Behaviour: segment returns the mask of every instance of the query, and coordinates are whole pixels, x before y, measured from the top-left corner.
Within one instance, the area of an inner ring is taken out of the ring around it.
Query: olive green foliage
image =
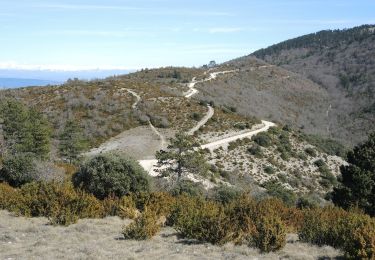
[[[306,140],[309,143],[313,145],[319,150],[330,155],[334,155],[342,157],[345,157],[347,150],[347,148],[337,141],[331,139],[323,138],[319,136],[315,135],[308,135],[302,134],[302,139]],[[309,155],[314,156],[315,156],[314,153]],[[308,153],[307,149],[311,150],[307,147],[306,152]]]
[[[34,182],[25,185],[18,189],[6,189],[11,194],[5,194],[4,189],[7,186],[3,185],[0,188],[0,198],[3,203],[0,203],[1,208],[7,209],[24,216],[33,217],[43,216],[49,218],[51,224],[58,225],[68,225],[74,223],[81,218],[95,218],[103,216],[103,208],[100,202],[93,196],[79,190],[75,190],[71,184],[67,183],[62,184],[52,183],[40,183]],[[9,205],[11,201],[14,205]],[[4,202],[8,200],[8,203]]]
[[[76,162],[79,156],[87,147],[87,141],[83,133],[83,129],[74,121],[70,120],[66,122],[66,123],[62,131],[59,136],[59,152],[62,157],[66,159],[71,163]]]
[[[33,109],[28,108],[20,102],[13,100],[6,100],[0,104],[0,116],[3,120],[3,132],[6,148],[10,154],[25,153],[30,153],[39,158],[44,159],[48,158],[50,149],[51,128],[46,118],[44,118],[42,114]]]
[[[159,231],[161,227],[159,223],[158,224],[158,219],[159,219],[156,213],[150,210],[146,209],[145,210],[138,218],[136,218],[134,222],[129,225],[124,227],[122,233],[123,234],[125,239],[127,239],[144,240],[149,239],[156,235]]]
[[[203,153],[200,148],[200,144],[194,140],[194,138],[183,133],[178,133],[175,137],[170,140],[170,144],[167,151],[160,150],[162,151],[157,152],[156,157],[158,160],[158,164],[166,168],[165,173],[171,173],[176,174],[178,179],[180,179],[184,173],[188,172],[202,175],[206,175],[209,169],[209,166],[205,160]]]
[[[214,200],[223,204],[227,204],[240,197],[241,196],[241,192],[237,189],[233,187],[225,186],[227,185],[223,185],[213,189],[214,197],[213,195]]]
[[[15,187],[18,187],[22,185],[33,181],[37,179],[37,175],[35,162],[31,154],[17,154],[17,155],[5,157],[3,161],[3,167],[0,171],[0,180],[4,181]]]
[[[342,177],[338,187],[335,188],[333,193],[332,199],[335,204],[344,208],[347,209],[353,206],[357,206],[362,209],[367,213],[375,217],[375,132],[369,136],[368,141],[355,147],[353,151],[349,152],[347,156],[349,165],[340,167]]]
[[[263,147],[269,147],[272,143],[272,141],[270,137],[267,133],[263,133],[264,132],[257,134],[258,135],[252,137],[252,140],[258,144],[259,145]]]
[[[271,166],[268,166],[264,167],[264,172],[268,174],[274,174],[275,173],[275,169]]]
[[[320,178],[321,176],[320,184],[327,189],[329,189],[333,186],[337,184],[337,180],[335,176],[333,175],[331,171],[328,167],[326,163],[321,159],[319,159],[314,162],[315,166],[317,166],[320,173],[321,173]]]
[[[317,155],[315,150],[313,148],[309,147],[305,149],[305,152],[309,155],[313,157],[315,157]]]
[[[139,212],[136,207],[136,204],[134,200],[133,196],[125,196],[120,198],[113,195],[110,196],[105,198],[102,202],[104,209],[104,214],[107,216],[118,216],[122,218],[125,218],[134,219],[138,216]]]
[[[308,242],[319,245],[329,245],[343,250],[347,257],[355,259],[375,259],[375,219],[363,214],[349,212],[336,208],[317,208],[315,209],[306,211],[303,224],[299,232],[299,236],[302,241]]]
[[[278,217],[272,216],[268,216],[266,217],[262,217],[258,223],[256,227],[257,231],[254,237],[254,242],[257,247],[263,252],[267,252],[276,251],[283,248],[286,243],[286,229],[284,224]]]
[[[256,157],[260,158],[264,155],[263,154],[261,147],[257,144],[254,145],[248,148],[248,152]]]
[[[14,188],[5,183],[0,183],[0,209],[6,209],[13,212],[18,210],[18,206],[21,202],[22,204],[22,199],[18,191]]]
[[[291,191],[282,186],[282,184],[276,181],[269,181],[261,185],[267,190],[267,194],[273,197],[279,198],[280,199],[285,203],[288,205],[295,205],[296,199],[296,195]]]
[[[301,197],[297,199],[296,207],[299,209],[309,209],[318,207],[318,204],[314,201],[306,197]]]
[[[187,195],[195,197],[201,197],[203,196],[205,192],[204,187],[200,184],[195,183],[189,180],[180,180],[170,191],[170,193],[175,196],[182,195],[184,194]]]
[[[73,182],[76,187],[80,187],[86,191],[93,194],[98,198],[103,199],[111,195],[119,197],[133,193],[150,191],[150,180],[148,175],[138,163],[132,159],[127,158],[118,154],[102,154],[94,157],[85,162],[80,166],[79,170],[73,177]]]
[[[216,203],[197,198],[193,199],[186,197],[179,198],[175,210],[172,215],[174,226],[182,237],[194,239],[220,245],[231,241],[237,244],[242,244],[255,245],[263,251],[275,251],[281,248],[285,245],[286,228],[280,218],[275,217],[268,215],[271,210],[264,210],[264,205],[259,205],[253,200],[247,196],[243,195],[224,205],[220,203]]]
[[[208,202],[200,198],[192,199],[185,197],[180,202],[173,213],[173,217],[175,218],[174,227],[183,237],[212,243],[221,245],[231,240],[231,236],[230,219],[225,215],[223,207],[212,202]]]

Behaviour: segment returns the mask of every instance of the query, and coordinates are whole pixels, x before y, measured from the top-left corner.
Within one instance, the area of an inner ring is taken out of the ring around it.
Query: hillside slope
[[[278,123],[289,124],[302,129],[308,133],[313,134],[329,135],[327,131],[329,124],[327,114],[330,104],[328,92],[325,89],[308,79],[279,67],[273,66],[255,58],[236,59],[221,66],[227,69],[236,69],[237,72],[221,76],[216,81],[202,83],[199,87],[200,92],[196,97],[202,100],[213,101],[218,105],[223,105],[243,115],[249,116],[253,116]]]
[[[372,130],[375,123],[375,25],[365,25],[345,30],[323,31],[307,35],[286,41],[255,52],[250,56],[243,59],[250,59],[254,56],[271,64],[276,65],[310,79],[321,86],[327,91],[330,101],[330,110],[328,114],[330,123],[329,132],[330,136],[348,144],[353,144],[357,143],[367,136],[368,131]]]

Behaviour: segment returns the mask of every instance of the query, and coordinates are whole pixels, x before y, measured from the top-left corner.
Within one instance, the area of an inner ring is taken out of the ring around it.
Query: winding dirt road
[[[260,125],[261,128],[243,133],[224,138],[213,142],[205,144],[200,147],[203,149],[208,149],[212,151],[220,147],[225,147],[231,142],[241,139],[251,137],[261,132],[268,131],[269,128],[276,125],[274,123],[266,121],[262,121],[262,125]],[[216,72],[210,73],[209,77],[202,80],[196,81],[196,78],[193,78],[191,83],[188,84],[189,90],[185,95],[185,98],[190,98],[199,92],[195,87],[197,83],[198,84],[216,79],[218,75],[237,72],[235,69],[230,71],[226,71]],[[112,141],[107,142],[101,146],[93,149],[84,155],[92,155],[113,150],[117,147],[120,140],[116,138]],[[144,160],[139,160],[140,165],[152,176],[158,176],[157,165],[157,159],[146,159]],[[207,107],[208,109],[207,114],[186,134],[192,135],[207,123],[211,119],[214,114],[214,108],[209,105]],[[154,127],[149,120],[149,125],[153,132],[159,137],[160,141],[160,149],[167,149],[167,142],[164,136]],[[132,106],[133,109],[137,109],[138,104],[141,100],[141,97],[135,91],[128,89],[124,88],[120,90],[126,91],[136,97],[136,101]]]
[[[196,81],[196,77],[193,78],[191,83],[188,84],[189,91],[188,91],[185,95],[186,98],[190,98],[195,95],[199,92],[195,87],[196,84],[205,82],[210,81],[216,79],[218,75],[230,73],[233,73],[239,70],[228,70],[230,71],[226,71],[216,72],[210,73],[210,76],[207,78],[202,80]]]
[[[207,106],[208,110],[207,114],[197,123],[197,125],[190,130],[189,131],[187,134],[190,135],[192,135],[208,122],[213,116],[214,114],[214,110],[212,106],[209,105]]]
[[[208,149],[212,151],[220,147],[227,145],[231,142],[241,139],[245,138],[249,138],[259,133],[263,132],[268,131],[269,128],[275,126],[275,124],[271,122],[262,120],[263,127],[259,129],[250,131],[222,139],[206,144],[202,145],[201,148],[204,149]]]
[[[226,146],[231,142],[241,139],[245,138],[249,138],[261,132],[268,131],[269,128],[276,125],[274,123],[267,121],[262,121],[262,127],[256,130],[252,130],[247,132],[235,135],[228,137],[209,143],[205,144],[200,147],[203,149],[208,149],[212,151],[220,147]],[[228,71],[216,72],[210,73],[210,76],[206,79],[204,79],[196,82],[196,78],[193,78],[191,83],[188,84],[189,90],[185,95],[185,98],[190,98],[199,92],[195,87],[196,84],[216,79],[217,75],[236,72],[236,70],[232,70]],[[151,160],[140,160],[139,162],[142,167],[152,176],[156,176],[159,174],[157,170],[157,162],[156,158]],[[207,121],[214,115],[214,109],[208,105],[208,111],[205,117],[193,128],[187,133],[190,135],[192,135],[208,122]]]
[[[141,101],[141,97],[135,92],[132,90],[124,88],[120,89],[122,90],[126,90],[129,93],[135,97],[136,97],[136,101],[132,106],[133,109],[137,109],[137,106],[140,101]]]

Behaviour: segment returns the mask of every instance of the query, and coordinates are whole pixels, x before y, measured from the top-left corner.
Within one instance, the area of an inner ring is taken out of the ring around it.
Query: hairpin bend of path
[[[228,145],[231,142],[235,141],[239,139],[248,138],[261,132],[267,131],[271,127],[276,125],[271,122],[266,121],[262,121],[261,127],[247,132],[238,134],[228,137],[209,143],[205,144],[200,147],[203,149],[208,149],[212,151],[220,147]],[[200,92],[194,87],[198,84],[216,79],[218,75],[236,72],[238,70],[228,70],[230,71],[211,72],[208,78],[197,81],[195,77],[188,85],[189,90],[185,93],[184,97],[188,99]],[[93,155],[114,150],[116,150],[118,141],[115,137],[114,141],[109,141],[97,148],[95,148],[84,154],[87,155]],[[139,160],[140,165],[152,176],[157,176],[158,174],[157,159],[147,159],[145,160]],[[192,129],[187,132],[187,134],[192,135],[207,123],[211,119],[214,114],[214,108],[209,105],[207,106],[208,110],[207,113]],[[160,149],[166,149],[167,145],[167,142],[165,138],[152,124],[150,120],[148,122],[150,127],[155,134],[159,137],[160,141]],[[138,104],[141,100],[141,97],[135,91],[126,88],[122,88],[121,91],[126,91],[135,97],[136,99],[132,106],[132,109],[137,109]]]
[[[249,138],[261,132],[267,131],[271,127],[276,125],[271,122],[262,120],[262,127],[254,130],[224,138],[210,143],[205,144],[200,147],[203,149],[208,149],[212,151],[220,147],[227,145],[231,142],[238,140],[238,139]],[[191,83],[188,84],[189,91],[185,94],[185,98],[190,98],[200,92],[195,88],[196,84],[205,82],[210,81],[216,79],[218,75],[222,74],[233,73],[238,70],[232,70],[230,71],[226,71],[216,72],[210,73],[210,77],[196,82],[196,78],[193,78]],[[151,160],[139,160],[139,162],[144,169],[152,176],[156,176],[159,174],[157,170],[157,162],[156,158]],[[197,125],[187,132],[187,134],[192,135],[207,123],[210,118],[214,115],[214,108],[208,104],[208,111],[206,115]]]

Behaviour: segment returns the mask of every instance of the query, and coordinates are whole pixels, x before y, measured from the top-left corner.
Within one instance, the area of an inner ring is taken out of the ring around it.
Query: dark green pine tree
[[[178,133],[175,138],[171,138],[170,144],[167,151],[160,150],[162,151],[157,152],[156,157],[158,159],[158,163],[161,168],[165,169],[163,173],[165,174],[169,173],[173,173],[177,175],[177,178],[179,181],[183,174],[188,172],[190,173],[203,175],[207,173],[209,169],[208,165],[205,160],[201,152],[199,143],[195,142],[193,137],[182,133]]]
[[[50,150],[50,145],[51,145],[50,141],[52,130],[49,123],[45,117],[40,113],[33,109],[29,110],[29,120],[27,128],[27,132],[29,133],[31,140],[29,143],[30,147],[29,146],[27,150],[31,152],[37,156],[43,159],[48,158]]]
[[[51,129],[48,121],[44,118],[42,114],[33,109],[29,109],[21,103],[15,100],[7,100],[1,104],[0,114],[2,119],[3,131],[6,149],[10,154],[27,153],[33,154],[33,155],[42,159],[47,159],[50,151],[50,147]]]
[[[367,213],[375,217],[375,133],[371,133],[367,142],[355,147],[354,150],[348,153],[348,166],[343,166],[340,168],[342,176],[339,186],[334,189],[332,199],[335,204],[346,209],[351,207],[356,206],[362,209]]]
[[[66,159],[71,163],[75,162],[78,158],[81,153],[87,148],[87,141],[80,126],[73,120],[66,121],[66,123],[64,128],[59,137],[59,151],[61,156]]]
[[[25,150],[27,146],[28,147],[31,140],[30,134],[27,132],[28,118],[28,111],[26,107],[22,104],[14,100],[5,100],[1,105],[1,113],[3,132],[6,147],[8,151],[12,154]]]

